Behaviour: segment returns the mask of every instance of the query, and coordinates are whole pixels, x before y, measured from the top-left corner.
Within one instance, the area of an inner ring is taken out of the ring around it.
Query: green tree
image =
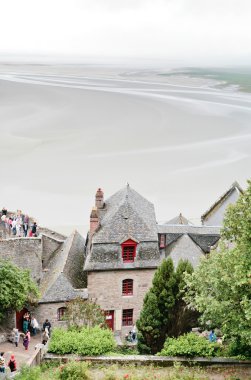
[[[183,298],[184,294],[185,280],[185,273],[192,274],[194,270],[192,264],[187,260],[180,260],[176,269],[176,276],[175,299],[175,305],[172,312],[172,321],[169,327],[167,335],[171,337],[178,337],[183,334],[191,331],[192,327],[197,326],[199,314],[198,311],[189,308]]]
[[[141,311],[139,320],[137,322],[138,334],[137,339],[138,337],[138,348],[141,353],[150,354],[153,352],[158,352],[158,343],[161,336],[161,331],[162,325],[161,321],[162,317],[158,306],[158,300],[156,295],[150,290],[146,295],[144,299],[144,305],[142,311]]]
[[[80,330],[83,326],[89,327],[100,326],[106,327],[105,319],[105,315],[103,310],[94,302],[87,300],[83,299],[79,297],[72,300],[67,303],[66,308],[65,320],[66,320],[69,327],[73,327]]]
[[[177,336],[188,331],[194,324],[194,313],[186,307],[185,301],[182,300],[182,290],[184,286],[184,274],[187,270],[190,274],[193,269],[191,265],[188,261],[180,261],[175,273],[172,259],[163,260],[161,265],[156,272],[154,276],[152,286],[144,298],[144,302],[140,317],[137,322],[138,334],[138,348],[141,353],[156,353],[162,348],[167,336]]]
[[[184,299],[192,308],[196,308],[201,314],[200,320],[204,325],[220,328],[227,339],[231,340],[234,354],[244,354],[251,357],[251,181],[248,181],[248,188],[235,204],[230,206],[226,213],[222,234],[222,240],[219,252],[211,252],[209,258],[204,259],[194,273],[186,276],[186,293]]]
[[[24,270],[19,268],[8,261],[1,260],[0,263],[0,320],[4,317],[6,310],[21,310],[27,302],[30,303],[35,303],[39,295],[38,287],[35,283],[31,278],[28,270]]]

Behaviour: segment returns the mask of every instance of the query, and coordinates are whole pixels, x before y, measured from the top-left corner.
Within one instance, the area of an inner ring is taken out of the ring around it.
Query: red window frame
[[[165,248],[166,244],[166,238],[165,234],[160,234],[160,241],[159,239],[160,243],[158,244],[160,244],[160,248]]]
[[[58,321],[62,321],[66,311],[66,307],[62,307],[58,309],[57,312],[57,317]]]
[[[121,244],[122,250],[122,259],[124,263],[129,263],[134,262],[135,256],[136,258],[136,251],[137,243],[134,241],[129,239],[125,242]]]
[[[133,309],[123,309],[122,314],[122,326],[129,326],[133,325]]]
[[[124,296],[133,295],[133,280],[131,279],[126,279],[122,281],[122,295]]]

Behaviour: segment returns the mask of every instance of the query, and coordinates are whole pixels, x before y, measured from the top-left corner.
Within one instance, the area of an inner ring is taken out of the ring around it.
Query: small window
[[[160,237],[160,248],[165,248],[166,244],[166,238],[165,234],[161,234]]]
[[[62,321],[64,317],[66,311],[66,307],[62,307],[58,309],[57,312],[57,317],[58,321]]]
[[[129,326],[133,325],[133,309],[124,309],[122,315],[122,326]]]
[[[124,281],[123,279],[122,286],[122,295],[125,296],[129,295],[133,295],[133,280],[131,279],[125,279]]]
[[[124,263],[129,263],[134,262],[134,259],[136,255],[136,248],[137,244],[135,241],[131,240],[128,240],[122,244],[122,258]]]

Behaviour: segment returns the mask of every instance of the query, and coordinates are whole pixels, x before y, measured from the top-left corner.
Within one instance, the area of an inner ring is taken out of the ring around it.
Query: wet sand
[[[40,224],[53,226],[60,231],[69,233],[75,225],[82,233],[87,231],[90,210],[93,204],[95,189],[100,186],[105,190],[105,196],[109,196],[129,182],[132,187],[154,203],[158,221],[168,220],[180,212],[196,223],[201,215],[236,179],[244,186],[251,173],[251,127],[250,123],[251,109],[251,95],[214,87],[218,82],[185,77],[176,79],[159,75],[160,71],[118,67],[69,65],[62,66],[30,65],[0,65],[0,136],[1,198],[4,206],[11,209],[20,208],[37,217]]]

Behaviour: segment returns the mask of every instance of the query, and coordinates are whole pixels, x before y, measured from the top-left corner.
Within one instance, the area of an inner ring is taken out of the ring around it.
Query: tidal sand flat
[[[128,183],[155,204],[157,219],[163,221],[174,216],[181,211],[192,221],[197,222],[199,217],[211,204],[234,180],[238,180],[242,186],[250,175],[251,159],[251,94],[217,87],[218,81],[211,78],[171,78],[160,75],[161,70],[127,67],[70,65],[0,65],[0,133],[1,198],[6,203],[2,206],[22,209],[37,217],[40,224],[48,224],[68,233],[74,226],[79,226],[80,232],[85,233],[88,227],[88,219],[96,188],[102,186],[107,197]]]

